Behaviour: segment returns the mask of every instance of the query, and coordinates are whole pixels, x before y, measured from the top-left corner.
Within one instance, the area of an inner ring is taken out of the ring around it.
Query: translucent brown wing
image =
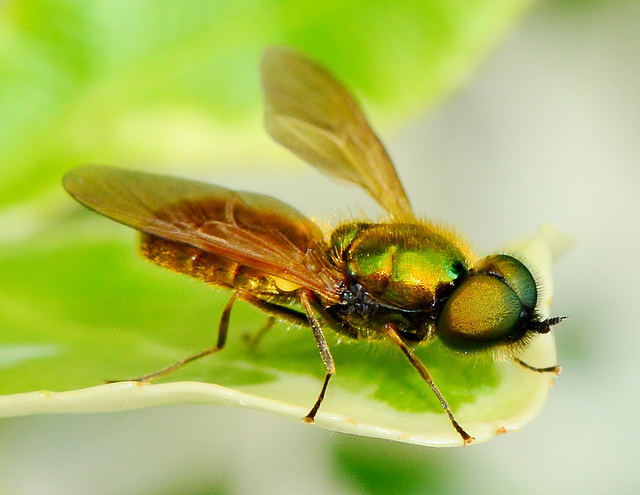
[[[179,178],[98,166],[83,166],[68,173],[64,179],[64,186],[73,197],[86,206],[112,219],[143,232],[194,246],[201,249],[228,257],[244,265],[310,289],[330,300],[336,300],[340,276],[327,260],[324,237],[319,227],[293,208],[271,197],[244,192],[237,192],[213,185]]]
[[[409,202],[391,161],[386,151],[352,97],[336,79],[314,61],[291,49],[275,46],[265,51],[262,63],[262,81],[265,103],[265,121],[267,130],[274,139],[300,157],[328,175],[362,187],[389,213],[396,217],[413,217]]]

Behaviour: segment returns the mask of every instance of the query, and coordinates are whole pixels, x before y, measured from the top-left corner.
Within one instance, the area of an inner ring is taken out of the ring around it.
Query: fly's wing
[[[284,279],[323,295],[330,300],[336,300],[339,275],[327,260],[323,235],[319,227],[293,208],[271,197],[243,192],[236,192],[214,185],[178,178],[99,166],[85,166],[73,170],[64,177],[64,186],[71,195],[82,204],[112,219],[146,233],[170,240],[188,244],[204,250],[225,256],[247,266]]]
[[[363,187],[393,217],[414,217],[409,202],[391,161],[386,151],[352,97],[338,81],[322,67],[305,56],[291,49],[275,46],[265,51],[262,63],[262,81],[265,103],[265,121],[268,132],[275,140],[329,176]]]

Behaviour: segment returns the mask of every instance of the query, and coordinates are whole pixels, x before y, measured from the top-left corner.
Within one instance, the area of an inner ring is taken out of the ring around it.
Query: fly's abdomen
[[[141,254],[146,258],[163,267],[177,272],[186,274],[210,284],[232,289],[244,289],[258,296],[278,296],[298,287],[284,281],[243,265],[227,257],[206,251],[195,247],[147,234],[142,234],[140,248]],[[179,249],[176,248],[179,243]]]

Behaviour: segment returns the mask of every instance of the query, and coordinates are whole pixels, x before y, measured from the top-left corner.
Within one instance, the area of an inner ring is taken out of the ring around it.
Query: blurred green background
[[[257,68],[263,46],[288,43],[318,57],[354,90],[389,149],[416,210],[458,228],[484,253],[550,221],[577,238],[576,248],[556,265],[554,313],[572,316],[558,329],[559,359],[565,368],[542,415],[523,431],[476,447],[442,451],[340,435],[259,413],[213,406],[180,405],[121,413],[0,419],[0,492],[10,494],[49,493],[514,493],[637,493],[640,481],[634,460],[639,435],[632,423],[638,407],[636,352],[640,347],[635,310],[640,270],[634,262],[639,241],[640,129],[640,6],[636,1],[542,2],[528,11],[530,2],[324,2],[321,6],[299,2],[64,2],[10,1],[0,4],[0,267],[25,273],[22,282],[0,276],[0,342],[6,345],[21,328],[53,333],[67,311],[52,294],[65,283],[62,267],[80,266],[87,241],[103,240],[108,250],[86,263],[98,274],[101,257],[116,256],[127,266],[135,256],[131,233],[105,221],[96,224],[66,197],[59,184],[63,172],[78,163],[95,162],[175,172],[228,186],[271,194],[311,215],[330,218],[335,212],[377,214],[373,203],[360,192],[333,184],[270,142],[262,128]],[[97,294],[112,294],[100,300],[131,326],[151,316],[120,301],[141,291],[131,281],[121,287],[87,286],[76,289],[77,311]],[[153,273],[160,292],[170,299],[176,278]],[[110,339],[107,328],[90,334],[75,332],[93,350],[96,339]],[[8,369],[17,355],[1,356]],[[177,297],[192,297],[185,283]],[[191,309],[207,310],[205,298]],[[30,256],[37,261],[15,265]]]

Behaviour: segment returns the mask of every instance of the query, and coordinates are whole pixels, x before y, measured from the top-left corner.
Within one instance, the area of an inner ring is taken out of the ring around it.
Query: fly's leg
[[[525,368],[534,372],[541,373],[551,373],[557,376],[561,373],[562,367],[558,365],[547,367],[535,367],[523,361],[518,358],[514,358],[517,363]]]
[[[310,300],[310,291],[306,290],[300,290],[300,299],[304,307],[308,322],[312,329],[313,334],[324,364],[326,372],[325,378],[319,395],[315,403],[307,415],[303,418],[303,422],[308,423],[313,423],[316,415],[322,403],[330,380],[335,371],[335,365],[327,343],[322,331],[320,323],[313,311]]]
[[[275,316],[270,316],[265,323],[258,331],[253,334],[246,333],[242,336],[247,346],[251,350],[255,349],[257,345],[264,335],[268,333],[272,329],[276,322]]]
[[[415,354],[404,342],[398,333],[396,327],[391,323],[386,323],[385,329],[390,337],[400,348],[413,367],[415,368],[423,379],[428,385],[436,396],[447,415],[451,423],[455,429],[462,438],[464,445],[470,444],[475,438],[470,436],[460,425],[455,418],[446,400],[433,381],[427,368]]]
[[[168,374],[191,362],[216,352],[222,349],[226,342],[228,332],[231,310],[234,303],[240,295],[239,291],[233,293],[230,299],[226,305],[221,315],[219,326],[217,342],[215,346],[203,350],[193,355],[178,361],[152,373],[136,378],[129,380],[108,381],[107,383],[111,383],[119,381],[129,381],[148,382],[160,377]]]
[[[280,306],[276,304],[261,299],[249,293],[242,292],[239,296],[239,298],[253,305],[270,316],[264,326],[259,329],[253,336],[245,334],[244,339],[249,348],[253,348],[257,345],[264,335],[270,331],[275,324],[277,319],[288,321],[298,326],[309,326],[309,320],[305,314],[284,306]]]
[[[273,316],[254,338],[254,342],[260,338],[269,330],[275,321],[274,316],[291,322],[300,326],[310,326],[321,355],[325,367],[326,373],[325,378],[319,395],[315,403],[307,415],[303,418],[303,422],[308,423],[313,423],[316,415],[322,403],[331,377],[335,372],[335,365],[327,343],[322,331],[320,323],[314,312],[310,301],[311,293],[307,290],[300,290],[300,300],[305,310],[305,314],[303,314],[291,309],[273,304],[258,298],[248,293],[242,293],[239,297],[244,300],[257,307],[263,311]]]
[[[551,373],[557,376],[560,374],[562,368],[558,365],[547,367],[537,367],[530,365],[518,358],[514,358],[515,362],[527,369],[534,372],[541,373]],[[557,325],[567,318],[566,316],[562,316],[558,317],[552,317],[538,323],[534,328],[534,330],[541,334],[547,334],[551,329],[551,327]]]
[[[309,321],[306,314],[287,307],[278,305],[264,300],[247,292],[240,291],[238,298],[254,306],[265,313],[276,318],[288,321],[298,326],[309,326]],[[269,328],[259,330],[260,333],[267,330]],[[272,325],[268,321],[266,325]]]
[[[239,290],[233,293],[230,299],[222,312],[219,325],[218,338],[215,346],[203,350],[197,353],[154,372],[137,378],[126,380],[113,380],[105,382],[110,383],[124,381],[130,381],[147,382],[168,374],[191,362],[221,350],[225,345],[228,333],[231,310],[235,301],[239,299],[248,302],[271,316],[264,327],[260,330],[254,339],[254,342],[263,335],[275,322],[275,318],[277,317],[301,326],[308,326],[310,321],[306,315],[286,307],[280,306],[263,300],[247,292]]]

